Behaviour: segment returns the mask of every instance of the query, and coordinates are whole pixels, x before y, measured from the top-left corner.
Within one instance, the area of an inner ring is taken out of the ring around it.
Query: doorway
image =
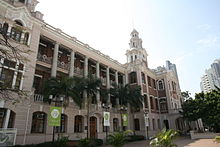
[[[91,117],[90,118],[90,138],[97,138],[97,118],[93,116]]]

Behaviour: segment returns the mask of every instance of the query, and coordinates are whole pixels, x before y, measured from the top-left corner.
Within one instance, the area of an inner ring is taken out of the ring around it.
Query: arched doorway
[[[164,125],[166,129],[169,129],[169,121],[167,120],[162,121],[164,122]]]
[[[97,118],[93,116],[91,117],[90,118],[90,138],[97,138]]]
[[[182,131],[184,130],[184,121],[182,117],[180,117],[175,120],[176,129]]]

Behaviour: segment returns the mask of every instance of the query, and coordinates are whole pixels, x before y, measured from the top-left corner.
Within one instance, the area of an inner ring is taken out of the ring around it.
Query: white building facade
[[[211,68],[205,70],[205,73],[201,78],[200,86],[202,91],[206,93],[209,92],[210,92],[218,87],[220,88],[220,59],[216,59],[211,65]]]
[[[130,47],[126,52],[127,60],[127,64],[122,64],[97,50],[69,35],[43,21],[43,14],[34,10],[37,4],[37,0],[0,0],[0,27],[7,31],[11,43],[17,45],[21,49],[27,49],[32,51],[27,56],[28,62],[21,63],[1,58],[1,64],[0,77],[2,82],[14,88],[24,90],[29,92],[28,98],[20,100],[20,102],[13,105],[11,101],[1,100],[0,109],[0,127],[5,129],[10,128],[17,128],[16,144],[35,144],[52,140],[53,128],[48,125],[48,115],[50,107],[53,106],[43,102],[44,97],[42,95],[43,84],[49,77],[77,76],[81,77],[90,74],[96,75],[102,82],[102,88],[110,88],[114,83],[123,85],[128,84],[141,86],[142,94],[144,97],[143,108],[137,112],[133,112],[133,115],[129,115],[129,121],[126,129],[135,130],[136,134],[149,137],[154,135],[165,127],[183,131],[185,127],[183,120],[179,113],[181,109],[181,93],[176,70],[163,68],[156,70],[152,70],[148,68],[147,52],[142,46],[142,41],[139,37],[139,33],[135,30],[131,31]],[[86,130],[89,129],[90,137],[105,139],[105,128],[103,125],[103,113],[104,109],[102,108],[103,98],[97,93],[97,104],[91,104],[91,114],[88,122],[86,119],[87,112],[85,107],[80,109],[72,100],[68,100],[68,106],[62,109],[61,127],[55,131],[65,136],[69,136],[69,139],[74,140],[86,137]],[[121,116],[118,107],[119,103],[110,100],[111,105],[110,114],[110,124],[109,133],[116,132],[121,126]],[[145,117],[147,113],[150,126],[146,126]],[[14,95],[15,99],[19,99],[19,96]],[[5,47],[0,44],[2,50]]]

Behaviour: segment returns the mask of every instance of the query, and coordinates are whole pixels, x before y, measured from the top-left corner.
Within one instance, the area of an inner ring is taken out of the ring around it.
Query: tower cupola
[[[142,40],[143,39],[139,38],[139,32],[138,34],[137,30],[133,29],[133,30],[130,35],[131,37],[129,44],[130,48],[126,53],[127,57],[127,63],[135,63],[133,62],[137,63],[137,62],[141,63],[141,62],[145,64],[146,66],[147,67],[148,67],[147,60],[147,56],[148,56],[146,51],[142,46]]]

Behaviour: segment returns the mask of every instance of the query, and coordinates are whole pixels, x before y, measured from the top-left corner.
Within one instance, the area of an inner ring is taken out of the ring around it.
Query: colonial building
[[[1,82],[15,88],[27,91],[30,93],[27,99],[22,99],[14,105],[11,101],[1,100],[0,107],[0,127],[5,129],[9,128],[13,128],[17,129],[16,144],[28,144],[45,142],[52,140],[53,129],[48,124],[48,119],[49,109],[53,104],[44,103],[42,93],[42,85],[49,77],[76,76],[86,76],[90,73],[95,75],[102,80],[102,88],[110,88],[114,83],[124,85],[128,83],[132,85],[140,85],[144,96],[143,109],[129,116],[129,120],[127,129],[135,130],[136,134],[143,135],[147,137],[153,136],[164,127],[183,130],[184,124],[179,114],[179,110],[181,107],[181,100],[179,84],[176,69],[171,68],[159,67],[155,70],[149,69],[146,50],[142,46],[142,41],[139,37],[139,33],[134,29],[131,33],[131,38],[129,44],[130,48],[126,52],[127,60],[127,64],[122,64],[97,50],[69,35],[43,21],[43,14],[34,10],[37,4],[37,0],[0,0],[0,27],[6,30],[12,44],[17,45],[21,49],[27,49],[32,51],[27,56],[28,62],[21,63],[1,58],[1,65],[0,74]],[[74,140],[86,137],[86,129],[90,130],[90,137],[105,138],[105,127],[103,127],[103,114],[104,108],[102,108],[103,99],[98,92],[97,97],[97,104],[92,104],[88,124],[86,118],[87,112],[85,107],[80,109],[70,98],[67,107],[62,108],[62,113],[61,126],[55,129],[55,132],[69,137],[69,139]],[[110,125],[109,132],[111,133],[117,130],[121,127],[121,118],[119,110],[117,106],[118,102],[113,102],[110,97],[111,108],[110,111]],[[1,50],[5,47],[0,45]]]

